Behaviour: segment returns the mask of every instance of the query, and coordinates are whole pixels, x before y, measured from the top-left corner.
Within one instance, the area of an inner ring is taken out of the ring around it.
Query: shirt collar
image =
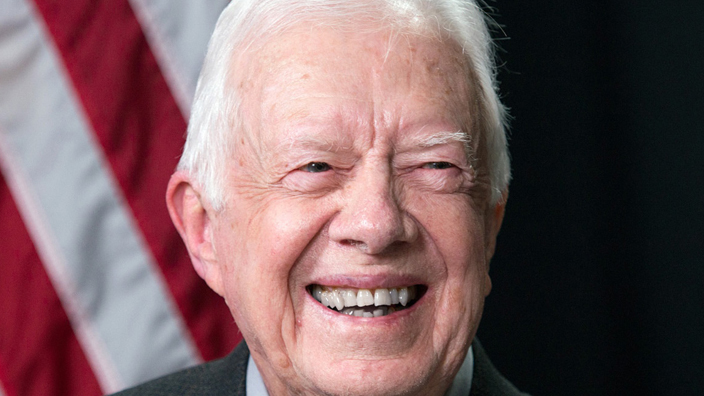
[[[473,376],[474,359],[472,346],[469,350],[461,367],[454,379],[450,389],[446,392],[445,396],[465,396],[470,394],[471,385]],[[247,366],[246,381],[246,396],[269,396],[259,371],[250,354]]]

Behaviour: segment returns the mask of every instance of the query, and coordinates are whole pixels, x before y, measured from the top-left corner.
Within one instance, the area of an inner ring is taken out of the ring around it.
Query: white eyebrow
[[[469,148],[469,144],[471,141],[470,136],[466,133],[462,131],[458,131],[454,132],[443,131],[434,134],[430,136],[424,137],[415,141],[416,145],[420,147],[430,147],[449,143],[458,142],[462,143],[465,147],[465,148]]]
[[[462,144],[466,154],[466,156],[470,163],[475,163],[476,159],[474,149],[472,146],[472,140],[471,135],[463,131],[459,130],[454,132],[446,131],[442,131],[429,136],[416,139],[413,140],[416,147],[426,148],[445,144],[458,142]]]

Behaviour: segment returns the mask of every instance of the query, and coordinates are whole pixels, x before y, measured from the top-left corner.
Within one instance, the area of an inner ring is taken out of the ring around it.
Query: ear
[[[200,277],[217,293],[221,295],[223,290],[214,242],[212,238],[213,230],[214,211],[204,199],[191,181],[187,172],[177,171],[171,177],[167,187],[166,200],[171,219],[184,242],[187,248],[193,267]]]
[[[487,209],[486,218],[486,238],[487,243],[486,252],[486,262],[489,263],[494,254],[496,245],[496,240],[503,221],[508,194],[508,190],[505,190],[499,200],[494,206]]]
[[[484,282],[484,287],[485,297],[489,294],[492,288],[492,283],[489,273],[490,261],[494,254],[496,245],[496,241],[503,219],[506,204],[508,196],[508,192],[507,190],[502,193],[500,200],[494,205],[490,205],[487,209],[485,220],[486,244],[485,255],[486,270]]]

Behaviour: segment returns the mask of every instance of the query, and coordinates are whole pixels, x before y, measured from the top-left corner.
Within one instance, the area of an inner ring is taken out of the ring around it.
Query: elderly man
[[[508,395],[521,394],[495,370],[474,338],[490,288],[489,266],[504,211],[509,175],[503,110],[496,93],[491,42],[481,9],[471,0],[235,0],[223,13],[213,35],[199,84],[183,157],[169,184],[167,200],[172,219],[185,242],[197,273],[226,301],[245,340],[230,356],[132,389],[126,394],[347,395]]]

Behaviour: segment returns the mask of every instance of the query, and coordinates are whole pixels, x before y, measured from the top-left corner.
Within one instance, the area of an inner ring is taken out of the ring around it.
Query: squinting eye
[[[454,165],[448,162],[430,162],[423,165],[423,168],[428,169],[447,169],[453,167],[454,167]]]
[[[304,166],[299,169],[306,172],[316,173],[323,172],[327,171],[331,169],[330,165],[324,162],[311,162]]]

